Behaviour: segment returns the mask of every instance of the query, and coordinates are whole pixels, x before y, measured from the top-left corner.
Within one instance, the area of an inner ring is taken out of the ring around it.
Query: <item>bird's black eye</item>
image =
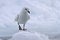
[[[30,14],[30,11],[27,12]]]

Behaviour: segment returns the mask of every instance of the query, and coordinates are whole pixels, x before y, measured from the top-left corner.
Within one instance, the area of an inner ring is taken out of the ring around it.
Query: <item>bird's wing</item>
[[[16,16],[15,21],[18,21],[19,17],[19,15],[17,15],[17,18]]]

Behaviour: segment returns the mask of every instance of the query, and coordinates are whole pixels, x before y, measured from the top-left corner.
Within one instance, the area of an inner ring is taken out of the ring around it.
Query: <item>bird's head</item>
[[[28,8],[25,8],[25,9],[30,15],[30,12]]]

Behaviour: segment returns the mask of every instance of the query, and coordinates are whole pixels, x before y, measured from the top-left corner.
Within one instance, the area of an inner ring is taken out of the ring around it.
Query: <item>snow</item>
[[[49,37],[43,34],[40,34],[36,32],[32,32],[24,31],[19,31],[19,32],[13,35],[12,39],[9,40],[50,40],[47,38]]]

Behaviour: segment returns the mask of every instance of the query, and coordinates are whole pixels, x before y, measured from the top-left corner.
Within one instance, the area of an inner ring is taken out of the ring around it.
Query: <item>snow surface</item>
[[[40,34],[36,32],[31,32],[25,31],[21,31],[13,35],[12,39],[9,40],[50,40],[47,38],[49,37],[43,34]]]

